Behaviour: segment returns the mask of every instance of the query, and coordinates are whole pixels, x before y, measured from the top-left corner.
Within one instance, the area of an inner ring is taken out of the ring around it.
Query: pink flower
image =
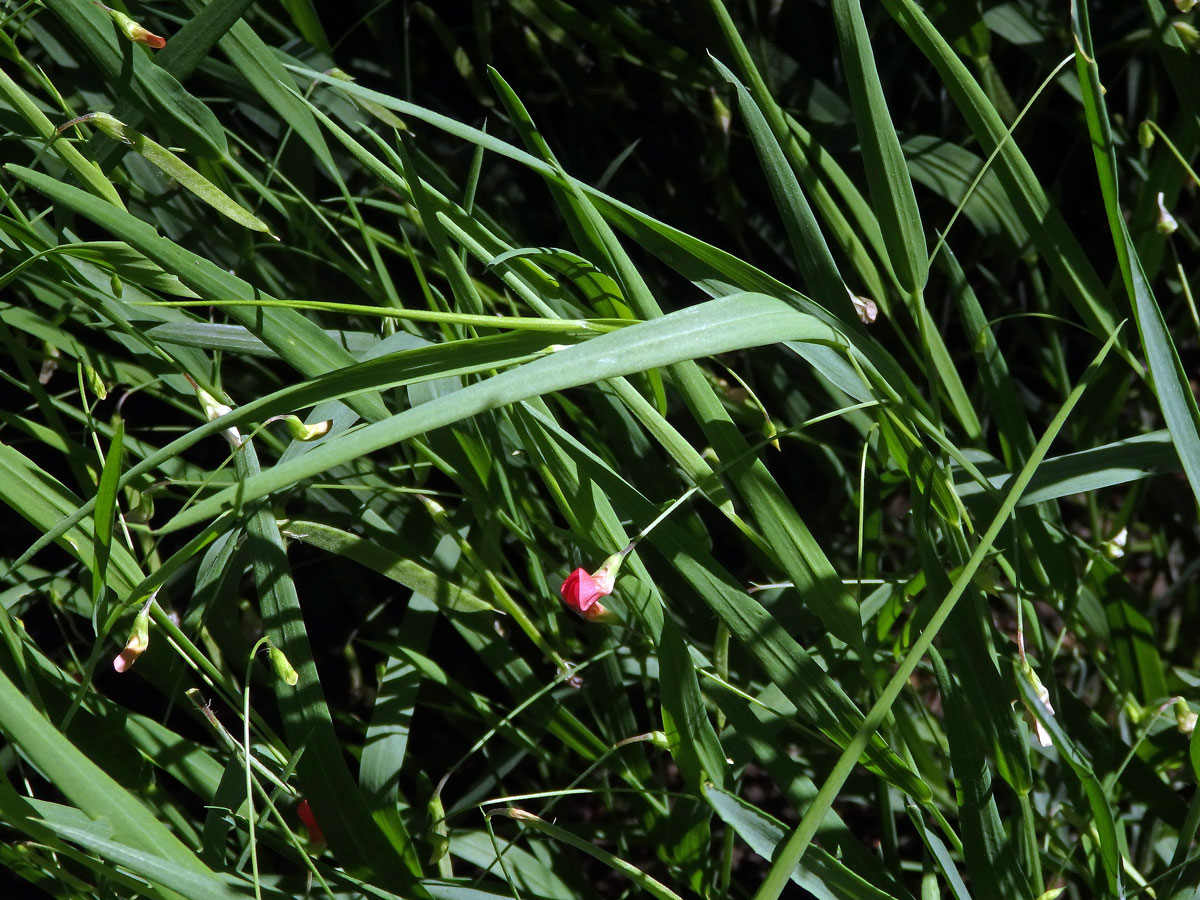
[[[568,606],[586,616],[600,597],[612,593],[615,577],[602,568],[595,575],[589,574],[582,568],[577,568],[564,581],[560,590],[564,600]]]

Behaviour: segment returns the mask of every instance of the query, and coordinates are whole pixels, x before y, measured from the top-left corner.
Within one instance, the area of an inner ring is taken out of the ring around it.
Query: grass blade
[[[923,291],[928,276],[926,244],[912,183],[880,82],[859,0],[833,0],[832,5],[843,65],[848,84],[868,182],[876,213],[891,262],[902,287],[911,295]]]

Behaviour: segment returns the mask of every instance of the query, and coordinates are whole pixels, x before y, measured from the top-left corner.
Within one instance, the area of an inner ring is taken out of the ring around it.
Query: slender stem
[[[252,775],[250,738],[250,683],[255,656],[260,649],[269,643],[269,638],[264,636],[256,642],[247,661],[246,674],[243,692],[243,748],[245,763],[245,769],[248,839],[251,855],[254,888],[256,900],[262,900],[255,831],[254,796],[254,783]]]

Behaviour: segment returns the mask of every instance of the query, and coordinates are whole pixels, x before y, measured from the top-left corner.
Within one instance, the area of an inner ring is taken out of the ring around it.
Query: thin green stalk
[[[631,320],[613,319],[546,319],[534,317],[480,315],[412,309],[396,309],[378,306],[317,301],[256,299],[252,301],[226,300],[198,300],[158,301],[132,304],[156,307],[193,307],[216,308],[236,307],[304,309],[351,315],[361,315],[410,321],[452,324],[567,334],[588,333],[599,334],[617,330],[635,323]]]

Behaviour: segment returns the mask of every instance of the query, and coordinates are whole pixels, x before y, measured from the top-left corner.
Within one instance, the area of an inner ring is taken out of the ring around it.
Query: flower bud
[[[1174,712],[1178,730],[1185,735],[1191,735],[1195,729],[1198,719],[1197,713],[1192,712],[1186,701],[1181,697],[1176,697],[1174,701]]]
[[[298,441],[307,442],[315,440],[327,434],[331,428],[332,420],[327,420],[310,425],[304,423],[298,416],[292,415],[276,416],[267,421],[284,421],[293,439]]]
[[[648,737],[651,744],[656,747],[663,750],[671,750],[670,742],[666,734],[661,731],[648,732]]]
[[[1156,200],[1158,211],[1158,215],[1155,226],[1155,230],[1161,235],[1168,236],[1174,233],[1178,228],[1178,223],[1166,208],[1164,202],[1164,196],[1163,192],[1158,192]]]
[[[1144,120],[1139,124],[1138,131],[1138,141],[1141,147],[1145,149],[1150,149],[1156,141],[1156,135],[1152,126],[1148,120]]]
[[[422,494],[418,494],[418,499],[426,508],[432,518],[441,523],[447,524],[447,517],[445,508],[439,503],[431,497]]]
[[[1196,6],[1197,0],[1174,0],[1176,8],[1181,12],[1186,13],[1191,11]]]
[[[316,847],[324,847],[325,839],[312,811],[308,800],[302,798],[297,805],[297,815],[307,831],[310,842]]]
[[[713,115],[723,135],[728,136],[730,132],[732,123],[732,112],[719,93],[715,90],[710,90]]]
[[[283,681],[290,686],[296,685],[298,681],[298,674],[282,650],[272,644],[268,644],[268,654],[270,662],[277,676]]]
[[[100,400],[105,400],[107,397],[107,389],[99,372],[85,360],[81,360],[80,363],[83,373],[85,382],[94,395]]]
[[[149,642],[149,623],[152,598],[143,607],[136,617],[125,646],[121,653],[113,659],[113,668],[119,673],[123,673],[129,669],[140,655],[147,649]]]
[[[1128,528],[1123,528],[1112,538],[1103,544],[1103,550],[1106,556],[1111,560],[1116,560],[1124,555],[1128,539]]]
[[[131,143],[126,131],[125,124],[110,114],[102,112],[94,112],[81,115],[69,120],[56,128],[54,134],[56,138],[69,128],[85,123],[92,125],[113,139],[127,144]]]
[[[162,37],[152,33],[141,25],[133,20],[126,14],[97,2],[96,5],[105,10],[129,40],[135,42],[143,44],[154,49],[160,49],[166,46],[166,40]]]
[[[435,793],[428,802],[429,825],[426,832],[426,836],[431,846],[430,865],[435,865],[449,852],[450,842],[448,828],[444,808],[439,794]]]

